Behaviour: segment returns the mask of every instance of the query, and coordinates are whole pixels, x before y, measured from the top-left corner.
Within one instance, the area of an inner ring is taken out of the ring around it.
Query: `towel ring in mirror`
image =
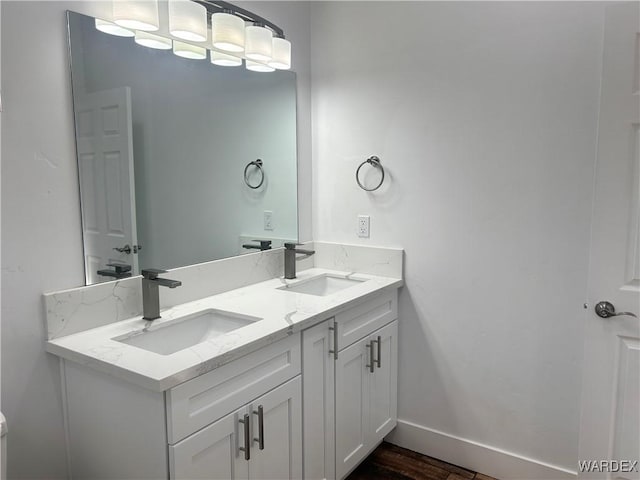
[[[359,187],[368,192],[376,190],[381,187],[384,181],[385,177],[385,170],[381,164],[381,160],[376,156],[372,156],[363,161],[359,166],[356,171],[356,181]],[[361,182],[359,176],[361,168],[367,163],[371,165],[376,168],[379,168],[381,172],[381,177],[380,181],[378,185],[372,188],[366,188]]]
[[[261,187],[265,180],[265,176],[263,168],[263,162],[260,158],[256,160],[248,163],[244,170],[244,181],[247,186],[252,189],[257,189]],[[248,178],[248,171],[251,166],[255,166],[259,171],[261,176],[258,184],[256,185],[251,184]]]

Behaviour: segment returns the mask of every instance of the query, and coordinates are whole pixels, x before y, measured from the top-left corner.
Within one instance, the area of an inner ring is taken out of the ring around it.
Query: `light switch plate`
[[[271,211],[264,211],[264,230],[272,230],[274,229],[273,224],[273,212]]]

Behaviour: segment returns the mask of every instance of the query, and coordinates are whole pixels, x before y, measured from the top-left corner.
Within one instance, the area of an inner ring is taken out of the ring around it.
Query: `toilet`
[[[6,439],[8,430],[6,420],[3,414],[0,411],[0,440],[1,444],[0,449],[0,480],[6,480]]]

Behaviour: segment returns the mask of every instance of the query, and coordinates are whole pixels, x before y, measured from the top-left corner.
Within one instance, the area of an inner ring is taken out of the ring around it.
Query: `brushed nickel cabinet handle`
[[[250,417],[248,414],[244,414],[243,420],[238,421],[243,424],[244,430],[244,447],[239,447],[239,450],[244,452],[244,459],[248,461],[250,460]]]
[[[339,359],[338,358],[338,327],[337,322],[334,321],[333,325],[329,327],[329,330],[333,332],[333,349],[328,350],[330,354],[333,354],[335,360]]]
[[[257,411],[253,410],[253,414],[258,416],[258,438],[253,438],[254,441],[258,442],[259,446],[259,450],[264,450],[264,410],[262,405],[260,405]]]
[[[377,345],[377,358],[376,363],[378,368],[381,368],[381,336],[377,336],[377,341],[376,339]]]
[[[365,366],[369,368],[370,373],[374,373],[375,364],[374,355],[374,345],[375,340],[371,340],[367,346],[368,350],[369,348],[369,353],[370,363]]]

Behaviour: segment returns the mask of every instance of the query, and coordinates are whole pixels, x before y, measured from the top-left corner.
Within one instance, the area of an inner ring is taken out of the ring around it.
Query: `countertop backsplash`
[[[51,340],[141,315],[142,311],[141,276],[44,294],[48,336]],[[168,270],[164,277],[182,281],[182,286],[174,289],[162,289],[160,294],[161,310],[256,283],[283,276],[284,250],[280,248]],[[297,264],[298,272],[316,267],[402,279],[403,249],[374,247],[321,242],[306,242],[303,248],[316,250],[316,255],[300,259]]]

